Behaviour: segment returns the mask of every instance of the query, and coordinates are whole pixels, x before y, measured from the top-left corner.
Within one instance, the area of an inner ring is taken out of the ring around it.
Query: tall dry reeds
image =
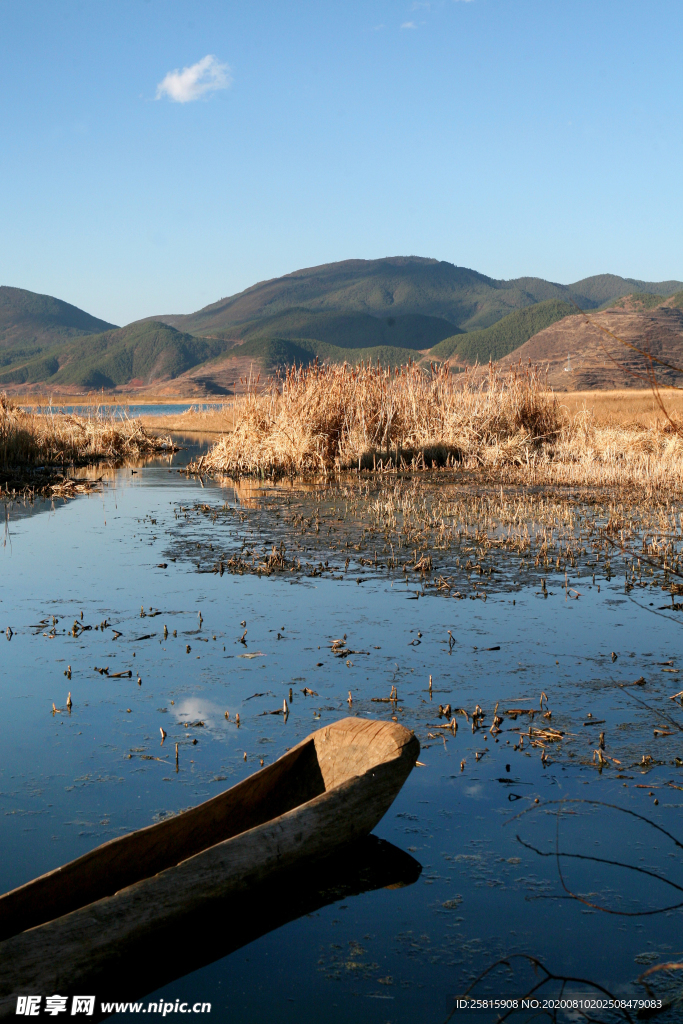
[[[247,473],[288,474],[338,470],[360,465],[380,467],[453,461],[495,466],[524,462],[530,449],[555,438],[563,427],[558,402],[533,368],[501,375],[491,366],[485,379],[451,373],[447,365],[432,368],[430,374],[413,364],[392,371],[378,366],[325,366],[316,364],[307,368],[291,368],[283,377],[234,400],[234,429],[221,438],[203,461],[203,468],[237,475]]]
[[[503,481],[523,480],[541,485],[623,486],[633,484],[679,491],[683,481],[683,438],[670,422],[656,421],[651,427],[606,425],[585,409],[573,415],[558,400],[536,368],[517,368],[503,374],[490,365],[488,373],[450,374],[448,366],[432,367],[429,373],[413,364],[394,371],[372,366],[318,366],[290,370],[280,379],[271,380],[258,393],[254,388],[233,402],[233,431],[225,433],[201,461],[202,471],[223,473],[235,477],[247,474],[274,476],[317,473],[359,468],[380,470],[450,465],[496,472]]]
[[[133,458],[174,450],[171,438],[160,438],[148,433],[137,420],[116,419],[102,412],[90,417],[55,413],[49,410],[40,414],[25,412],[4,394],[0,394],[0,467],[27,467],[39,465],[50,466],[67,463],[81,464],[87,462]]]

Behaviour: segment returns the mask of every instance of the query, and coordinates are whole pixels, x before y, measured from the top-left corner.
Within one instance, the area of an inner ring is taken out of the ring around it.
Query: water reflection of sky
[[[218,407],[216,403],[195,402],[191,403],[161,404],[156,403],[146,404],[97,404],[47,405],[43,406],[35,405],[21,407],[24,411],[40,414],[75,414],[83,416],[95,416],[99,415],[112,416],[120,418],[130,418],[160,416],[184,413],[193,410],[200,412],[212,411]]]
[[[683,722],[669,696],[682,687],[656,663],[680,658],[680,616],[651,613],[623,594],[623,582],[586,589],[580,601],[538,597],[533,586],[512,594],[489,592],[488,601],[454,601],[436,595],[413,603],[400,581],[265,578],[197,573],[189,560],[169,561],[177,524],[173,510],[208,494],[163,462],[135,473],[120,469],[100,492],[29,517],[11,517],[9,539],[0,552],[0,849],[0,885],[7,890],[122,833],[199,802],[270,762],[314,729],[347,713],[350,690],[353,713],[386,717],[391,707],[370,701],[399,687],[399,720],[415,729],[423,745],[421,761],[376,833],[415,856],[424,870],[414,886],[364,893],[320,909],[163,988],[164,999],[211,1000],[219,1020],[327,1021],[443,1021],[472,977],[500,956],[520,951],[539,957],[552,971],[593,980],[622,994],[651,961],[681,959],[681,910],[644,918],[605,915],[588,903],[634,912],[677,903],[675,891],[657,879],[586,859],[563,861],[567,888],[584,893],[587,904],[566,898],[553,855],[558,837],[555,799],[592,799],[638,812],[680,836],[682,791],[665,784],[683,785],[680,736],[653,738],[663,714]],[[681,849],[637,819],[602,806],[576,803],[563,812],[558,839],[565,851],[638,865],[683,885]],[[438,737],[437,704],[486,709],[490,725],[493,706],[538,706],[540,691],[547,693],[554,727],[572,735],[544,769],[538,748],[514,750],[518,721],[506,720],[498,743],[460,718],[457,736]],[[622,763],[600,773],[589,763],[600,731],[606,732],[606,752]],[[517,983],[499,976],[480,995],[518,992]],[[338,660],[328,645],[344,633],[354,654]],[[292,688],[290,718],[271,715]],[[132,678],[108,678],[93,667],[132,671]],[[645,753],[659,762],[645,775],[636,765]],[[210,500],[232,499],[232,491],[209,488]],[[142,753],[168,758],[168,763],[140,759]],[[178,741],[181,771],[171,770]],[[625,688],[642,674],[647,686]],[[584,727],[589,713],[604,725]],[[496,1019],[480,1011],[470,1019]]]

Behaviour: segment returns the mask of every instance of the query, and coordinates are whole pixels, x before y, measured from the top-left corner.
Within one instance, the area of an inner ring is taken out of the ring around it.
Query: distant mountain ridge
[[[482,330],[464,333],[445,339],[436,345],[430,352],[430,356],[443,360],[447,359],[468,364],[491,360],[496,361],[512,352],[540,331],[554,323],[576,312],[574,305],[555,299],[549,299],[524,308],[509,314],[490,327]]]
[[[0,387],[28,390],[41,388],[131,390],[170,387],[176,395],[186,385],[189,394],[227,394],[238,376],[318,359],[329,362],[379,361],[385,365],[448,359],[456,366],[507,358],[511,353],[536,351],[529,343],[540,332],[554,330],[552,336],[568,340],[574,328],[560,326],[579,309],[596,311],[616,304],[632,313],[630,330],[637,333],[638,316],[662,306],[682,306],[683,282],[648,282],[605,274],[564,285],[532,277],[503,281],[443,261],[413,256],[370,260],[351,260],[304,269],[258,284],[191,314],[157,316],[118,328],[56,298],[10,287],[0,287]]]
[[[153,321],[143,321],[121,328],[75,339],[0,372],[0,387],[48,382],[51,387],[75,386],[92,390],[111,389],[132,383],[143,386],[162,380],[173,379],[192,368],[225,352],[225,343],[198,338],[178,331],[166,324]]]
[[[651,283],[606,274],[588,278],[570,285],[561,285],[530,276],[508,281],[494,279],[470,269],[433,259],[412,256],[367,260],[351,260],[304,269],[254,285],[242,292],[214,303],[192,314],[182,315],[158,315],[156,319],[188,332],[213,335],[252,321],[281,313],[294,307],[378,316],[416,314],[446,319],[457,328],[467,331],[485,329],[509,313],[541,301],[555,300],[574,302],[581,308],[596,308],[634,291],[669,295],[683,287],[678,281]]]
[[[239,344],[260,339],[298,339],[305,338],[344,348],[361,348],[377,346],[395,346],[418,350],[428,349],[455,332],[460,333],[452,324],[443,318],[418,314],[399,314],[380,317],[361,312],[339,312],[331,310],[311,310],[304,307],[292,307],[282,312],[262,317],[216,332],[211,335]]]

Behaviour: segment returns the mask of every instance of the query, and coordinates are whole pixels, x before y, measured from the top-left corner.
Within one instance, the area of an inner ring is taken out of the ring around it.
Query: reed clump
[[[497,466],[524,462],[530,450],[558,436],[563,424],[557,400],[534,368],[500,374],[491,366],[486,377],[450,373],[449,365],[433,366],[428,374],[414,364],[391,370],[379,366],[315,365],[305,368],[290,368],[283,377],[271,380],[258,393],[254,388],[234,401],[232,431],[222,436],[203,461],[203,469],[239,475],[253,473],[273,475],[337,471],[353,467],[382,469],[463,463]]]
[[[70,414],[55,413],[49,410],[39,414],[24,411],[4,394],[0,394],[0,467],[20,468],[40,465],[49,466],[137,458],[175,450],[172,440],[151,434],[136,420],[114,418],[102,412],[87,417]]]
[[[424,370],[414,364],[393,371],[376,366],[319,366],[291,369],[283,376],[234,400],[232,430],[224,434],[200,463],[189,468],[235,476],[254,474],[271,477],[336,472],[347,469],[387,471],[448,467],[491,472],[503,481],[550,485],[616,486],[635,485],[679,491],[683,480],[683,429],[679,429],[675,417],[646,426],[605,424],[585,408],[572,415],[548,386],[543,376],[534,367],[517,367],[503,374],[491,365],[487,372],[451,374],[447,365]]]
[[[565,422],[554,443],[533,454],[525,470],[526,482],[538,485],[573,485],[607,488],[637,487],[652,493],[659,490],[672,494],[680,494],[683,484],[683,430],[679,430],[674,420],[656,422],[652,427],[603,425],[596,423],[591,413],[583,411]],[[511,476],[503,472],[505,479]]]

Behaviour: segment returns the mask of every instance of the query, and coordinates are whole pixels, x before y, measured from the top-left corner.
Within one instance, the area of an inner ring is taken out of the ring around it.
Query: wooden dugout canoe
[[[0,1016],[14,1012],[16,993],[72,991],[121,950],[214,900],[243,892],[302,862],[327,855],[336,848],[367,835],[387,811],[414,766],[420,747],[413,733],[397,724],[348,717],[317,731],[272,764],[223,793],[180,815],[111,841],[73,861],[0,897],[0,994]]]

